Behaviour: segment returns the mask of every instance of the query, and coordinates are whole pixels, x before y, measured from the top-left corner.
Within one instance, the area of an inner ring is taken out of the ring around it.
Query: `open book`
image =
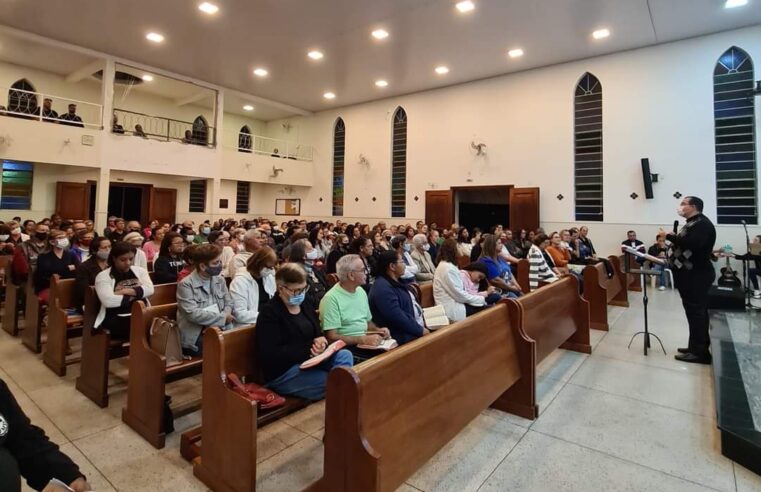
[[[309,358],[300,365],[300,369],[308,369],[314,367],[318,365],[346,346],[345,342],[339,339],[338,341],[331,343],[320,355]]]
[[[442,305],[437,305],[423,309],[423,315],[426,325],[429,330],[433,331],[450,324],[449,320]]]
[[[372,345],[358,344],[357,347],[362,349],[387,351],[392,349],[398,346],[397,341],[391,338],[382,341],[381,345],[374,346]]]

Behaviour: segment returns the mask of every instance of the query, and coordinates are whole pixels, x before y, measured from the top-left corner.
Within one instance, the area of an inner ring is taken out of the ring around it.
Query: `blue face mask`
[[[406,252],[410,252],[411,248],[410,244],[409,243],[405,243],[403,246],[403,250]]]
[[[207,274],[211,276],[217,276],[221,274],[223,268],[221,264],[220,265],[214,266],[207,266],[206,271]]]
[[[288,300],[288,304],[292,306],[298,306],[302,304],[305,298],[305,292],[303,292],[297,295],[291,295]]]

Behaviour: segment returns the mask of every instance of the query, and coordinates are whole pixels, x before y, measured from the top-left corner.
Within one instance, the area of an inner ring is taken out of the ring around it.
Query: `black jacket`
[[[316,314],[315,307],[306,302],[302,303],[300,316],[307,320],[310,329],[305,331],[295,320],[296,316],[291,314],[280,297],[277,295],[264,306],[258,316],[256,326],[256,352],[265,383],[273,380],[280,376],[293,366],[302,363],[310,357],[310,351],[314,339],[323,335]]]
[[[89,286],[94,286],[96,276],[102,271],[95,257],[91,256],[89,259],[79,265],[76,270],[75,277],[75,288],[73,292],[73,300],[76,307],[81,308],[84,306],[85,292]]]
[[[37,490],[42,490],[52,478],[56,478],[67,484],[82,476],[76,464],[68,457],[60,451],[57,445],[49,440],[43,430],[33,425],[21,409],[4,381],[0,379],[0,490],[5,491],[20,490],[20,476],[25,477],[29,486]]]
[[[61,258],[59,259],[52,250],[48,252],[40,255],[37,260],[37,267],[34,273],[34,290],[36,294],[50,287],[50,280],[54,274],[58,274],[61,279],[75,278],[75,270],[70,270],[68,266],[72,265],[76,268],[80,263],[78,258],[71,250],[64,250]]]
[[[712,253],[716,238],[715,228],[711,221],[701,213],[689,218],[678,234],[669,234],[665,237],[673,244],[669,262],[672,269],[685,271],[696,270],[712,270],[713,266],[711,262]]]
[[[161,256],[157,256],[154,261],[153,267],[154,273],[154,285],[158,284],[173,283],[177,282],[178,273],[184,268],[184,263],[181,257]]]

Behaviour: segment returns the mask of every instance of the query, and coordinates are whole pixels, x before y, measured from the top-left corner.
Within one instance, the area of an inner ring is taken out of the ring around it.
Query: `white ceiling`
[[[761,23],[761,0],[751,0],[747,6],[725,11],[722,0],[475,0],[476,11],[459,15],[452,0],[213,0],[221,9],[214,17],[199,12],[196,0],[77,0],[75,10],[68,0],[7,0],[0,3],[0,24],[103,52],[307,110],[314,111],[480,79],[501,74],[697,36]],[[143,39],[148,30],[163,33],[167,41],[157,46]],[[590,34],[601,26],[612,30],[610,39],[593,41]],[[380,43],[369,36],[379,26],[389,31],[390,37]],[[325,59],[315,63],[306,57],[307,51],[317,48],[325,53]],[[527,55],[519,59],[508,59],[507,49],[521,46]],[[266,67],[271,74],[262,80],[251,73],[256,66]],[[451,72],[443,78],[433,73],[434,66],[446,64]],[[372,83],[379,78],[387,79],[390,87],[379,89]],[[331,103],[321,96],[328,90],[338,95]],[[249,116],[267,120],[261,113]]]

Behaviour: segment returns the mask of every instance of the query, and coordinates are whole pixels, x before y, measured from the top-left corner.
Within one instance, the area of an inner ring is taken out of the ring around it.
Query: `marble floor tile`
[[[421,490],[419,489],[418,489],[406,483],[400,486],[400,487],[396,489],[396,492],[417,492]]]
[[[112,397],[109,409],[102,409],[96,405],[72,386],[60,384],[59,385],[35,390],[29,393],[30,397],[65,435],[68,439],[73,440],[119,425],[121,421],[121,408],[126,400],[126,397]]]
[[[720,454],[719,433],[712,419],[615,395],[567,384],[547,410],[532,427],[533,430],[584,446],[722,491],[734,491],[734,480],[731,462]]]
[[[711,419],[715,418],[715,410],[713,402],[713,382],[710,374],[698,375],[685,373],[602,357],[593,357],[586,361],[570,380],[572,384],[649,402],[701,415]]]
[[[178,449],[157,450],[125,425],[121,425],[80,439],[74,443],[118,491],[204,491],[208,489],[192,475],[192,466],[180,457]]]
[[[597,330],[590,330],[590,344],[593,350],[595,349],[600,342],[604,339],[608,332]]]
[[[560,440],[529,430],[522,440],[517,444],[506,460],[502,462],[479,490],[481,492],[513,491],[530,492],[560,492],[573,491],[596,492],[636,492],[666,491],[673,492],[707,492],[711,490],[690,482],[574,444]]]
[[[565,382],[568,381],[573,374],[589,355],[578,352],[561,349],[556,349],[545,358],[542,362],[537,365],[536,372],[537,378],[549,378]]]
[[[298,442],[292,446],[257,465],[257,484],[256,488],[258,492],[277,492],[302,490],[317,480],[322,476],[324,458],[322,442],[310,436]]]
[[[733,464],[735,473],[737,492],[756,492],[761,491],[761,476],[745,468],[738,464]]]
[[[324,400],[308,405],[307,407],[284,418],[283,422],[307,434],[311,434],[316,433],[324,428],[325,412],[325,401]]]
[[[682,346],[686,343],[681,337],[677,340],[661,337],[667,354],[664,354],[656,340],[651,339],[651,349],[646,357],[643,353],[642,337],[638,337],[632,344],[630,348],[627,347],[632,335],[609,333],[595,348],[591,357],[604,357],[641,364],[646,366],[657,367],[690,374],[712,376],[712,370],[710,366],[698,364],[691,364],[678,361],[673,358],[677,352],[677,348]]]
[[[79,468],[81,473],[86,477],[87,481],[94,491],[103,492],[115,492],[115,490],[109,482],[81,452],[72,444],[68,443],[60,447],[61,451],[74,461]],[[31,492],[35,490],[30,487],[22,480],[22,492]]]
[[[545,412],[552,402],[565,385],[566,383],[562,381],[544,377],[537,380],[537,393],[536,397],[540,415]],[[488,408],[481,413],[484,415],[489,415],[504,420],[520,427],[529,428],[536,421],[528,419],[492,408]]]
[[[406,481],[411,485],[426,492],[439,491],[457,491],[476,490],[492,472],[528,430],[487,414],[481,414],[433,457],[420,470]]]
[[[14,393],[14,396],[21,408],[30,420],[32,424],[44,430],[49,439],[57,444],[61,445],[69,442],[69,440],[55,424],[30,397],[22,393]]]
[[[257,463],[260,463],[302,440],[309,435],[280,421],[276,421],[258,430],[257,435]],[[324,428],[317,431],[323,432]]]
[[[41,355],[31,353],[23,345],[19,344],[11,349],[6,347],[0,355],[0,359],[2,362],[2,368],[15,382],[20,387],[27,393],[43,388],[59,386],[63,383],[73,383],[79,372],[66,371],[72,373],[62,378],[53,373],[42,361]]]

